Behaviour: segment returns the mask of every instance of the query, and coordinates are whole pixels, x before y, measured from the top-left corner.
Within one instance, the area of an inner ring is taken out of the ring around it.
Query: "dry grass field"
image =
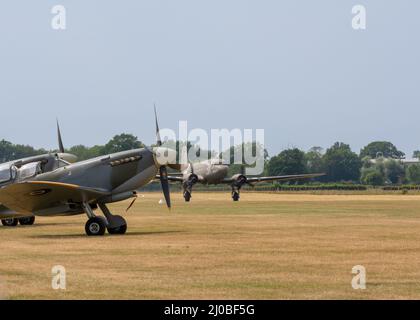
[[[191,203],[184,203],[180,194],[173,192],[174,207],[171,212],[157,202],[162,196],[158,193],[144,193],[130,212],[124,215],[129,223],[128,233],[124,236],[87,237],[84,233],[85,216],[44,218],[38,218],[34,226],[11,228],[0,227],[1,254],[0,259],[0,298],[13,299],[379,299],[420,299],[420,195],[327,195],[243,193],[240,203],[232,203],[229,193],[195,193]],[[67,290],[53,290],[51,286],[51,267],[62,264],[67,270]],[[352,266],[360,264],[366,267],[367,275],[367,290],[355,290],[351,288]],[[110,206],[115,213],[124,212],[128,202]]]

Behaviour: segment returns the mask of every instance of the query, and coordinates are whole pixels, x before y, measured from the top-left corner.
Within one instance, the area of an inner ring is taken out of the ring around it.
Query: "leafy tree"
[[[362,175],[362,183],[369,185],[378,186],[384,185],[385,181],[383,173],[380,172],[380,171],[373,169],[369,169],[363,177]]]
[[[244,143],[234,146],[233,146],[221,153],[220,158],[227,160],[231,165],[238,161],[241,162],[236,164],[245,164],[246,162],[245,155],[247,154],[253,156],[251,157],[256,157],[260,155],[266,160],[268,159],[268,150],[264,149],[262,145],[256,142],[247,142],[249,143]],[[240,155],[241,154],[243,159],[235,159],[235,155]]]
[[[367,184],[372,184],[367,182],[366,181],[368,175],[373,172],[380,174],[384,183],[390,183],[395,184],[403,181],[405,175],[405,171],[403,166],[399,160],[388,159],[382,157],[378,158],[373,161],[368,157],[363,158],[363,166],[361,172],[361,182]]]
[[[367,156],[373,159],[377,158],[378,154],[379,155],[386,158],[390,158],[399,159],[404,158],[405,154],[401,151],[398,150],[395,145],[394,146],[391,142],[383,141],[376,141],[370,143],[361,150],[360,154],[360,158],[366,157]]]
[[[13,156],[13,147],[12,143],[9,142],[4,140],[1,140],[0,143],[0,162],[6,162],[12,160]]]
[[[387,179],[390,183],[395,184],[399,183],[403,180],[405,175],[405,171],[403,165],[397,160],[393,160],[389,159],[384,162],[385,172],[385,174]]]
[[[364,157],[362,161],[363,165],[361,169],[361,176],[360,180],[363,184],[372,185],[384,185],[387,179],[386,176],[384,161],[385,159],[382,157],[373,160],[369,157]]]
[[[0,162],[6,162],[22,158],[29,157],[45,153],[47,153],[47,151],[43,149],[34,149],[33,147],[25,145],[16,145],[4,140],[0,140]]]
[[[354,181],[359,180],[361,166],[362,164],[357,154],[352,151],[349,145],[340,142],[336,142],[331,148],[327,149],[326,153],[323,157],[324,166],[327,174],[325,178],[328,181]]]
[[[369,168],[374,166],[374,163],[372,162],[372,158],[371,158],[367,156],[361,159],[362,161],[362,168]]]
[[[413,158],[415,158],[420,159],[420,150],[417,150],[413,152]]]
[[[407,167],[407,178],[410,183],[416,184],[420,184],[420,164],[414,164]]]
[[[296,148],[284,150],[276,156],[272,157],[269,161],[267,167],[267,173],[270,175],[281,175],[302,174],[307,172],[305,156],[304,152]]]
[[[103,155],[104,154],[108,154],[135,149],[142,148],[145,146],[141,141],[139,141],[137,137],[133,135],[122,133],[124,134],[117,135],[112,138],[104,147],[102,150]]]
[[[260,144],[254,141],[255,142],[250,142],[244,143],[231,147],[220,154],[219,157],[224,162],[228,162],[230,165],[228,175],[230,176],[236,174],[245,172],[245,168],[250,167],[255,167],[256,164],[254,163],[249,164],[249,159],[247,160],[245,156],[258,157],[262,156],[263,157],[262,161],[264,166],[263,171],[265,170],[265,164],[268,158],[268,153],[266,149]],[[243,156],[239,159],[239,154]],[[260,173],[263,174],[264,172]]]
[[[98,146],[90,147],[90,148],[83,145],[77,145],[72,147],[67,151],[70,153],[77,156],[79,162],[80,161],[90,159],[97,157],[104,154],[104,146]]]
[[[320,147],[313,147],[305,154],[305,158],[307,169],[309,173],[320,173],[324,171],[323,154],[323,149]]]

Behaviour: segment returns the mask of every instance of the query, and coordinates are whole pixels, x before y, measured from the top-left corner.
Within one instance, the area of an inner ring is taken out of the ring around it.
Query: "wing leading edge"
[[[109,191],[82,187],[78,185],[44,181],[29,181],[21,183],[12,184],[0,189],[0,203],[11,210],[21,213],[33,213],[61,205],[70,202],[74,203],[89,202],[104,196],[109,195]]]
[[[247,182],[253,184],[251,183],[256,183],[270,181],[287,181],[291,180],[308,179],[323,176],[326,174],[324,173],[317,173],[315,174],[310,174],[290,175],[277,176],[261,177],[247,177]],[[224,179],[223,183],[231,183],[235,181],[231,178],[227,179]]]

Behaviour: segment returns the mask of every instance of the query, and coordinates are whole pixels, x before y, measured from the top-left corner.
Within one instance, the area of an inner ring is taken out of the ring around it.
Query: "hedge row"
[[[394,185],[390,186],[387,186],[383,187],[383,190],[388,191],[408,190],[420,190],[420,185]]]
[[[268,189],[282,191],[306,191],[329,190],[349,190],[354,191],[352,190],[362,191],[367,190],[368,187],[364,185],[354,184],[346,184],[332,183],[330,184],[319,184],[297,185],[289,185],[279,184],[270,187],[266,186],[256,187],[257,190],[266,190]]]

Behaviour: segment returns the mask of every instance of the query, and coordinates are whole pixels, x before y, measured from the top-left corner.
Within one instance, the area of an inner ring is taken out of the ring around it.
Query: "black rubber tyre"
[[[127,229],[127,224],[121,226],[120,227],[114,228],[109,228],[107,229],[109,234],[114,235],[122,235],[126,233]]]
[[[9,227],[13,227],[17,226],[18,223],[18,219],[16,218],[8,218],[6,219],[2,219],[1,221],[3,225],[4,226]]]
[[[185,202],[190,202],[191,196],[192,195],[188,192],[185,192],[184,195]]]
[[[239,201],[239,199],[240,197],[238,193],[234,193],[232,196],[233,201]]]
[[[127,229],[127,225],[126,221],[122,216],[116,215],[112,218],[118,221],[118,219],[120,223],[123,222],[124,224],[118,227],[114,228],[107,227],[108,233],[114,235],[121,235],[126,233]]]
[[[86,234],[89,236],[101,236],[105,234],[106,228],[106,220],[102,217],[94,217],[89,219],[86,223],[85,228]]]
[[[21,226],[22,225],[33,225],[35,221],[35,217],[33,216],[30,217],[20,218],[18,220]]]

